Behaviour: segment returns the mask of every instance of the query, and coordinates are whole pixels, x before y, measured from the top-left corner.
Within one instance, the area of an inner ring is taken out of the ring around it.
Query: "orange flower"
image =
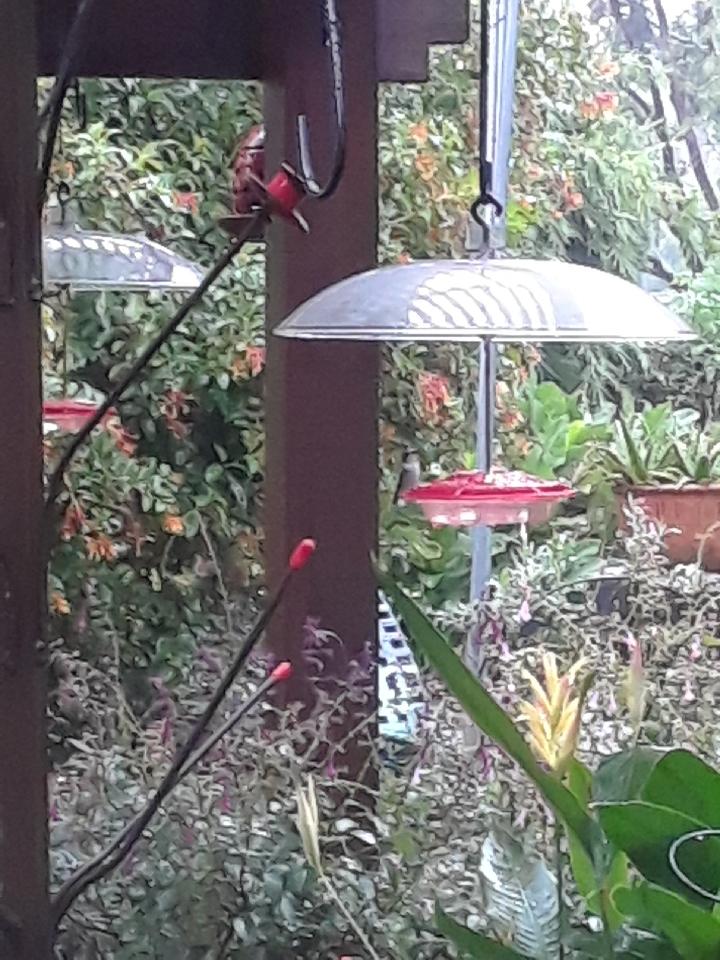
[[[522,456],[527,456],[529,453],[531,448],[531,444],[529,440],[526,436],[516,436],[514,439],[515,446],[518,452]]]
[[[137,439],[127,430],[122,425],[118,418],[113,417],[106,422],[105,428],[107,432],[114,441],[118,450],[124,455],[128,457],[133,456],[137,448]]]
[[[56,591],[51,594],[50,605],[53,612],[58,615],[68,615],[71,609],[68,600],[60,593]]]
[[[265,347],[251,346],[246,349],[246,355],[252,376],[256,376],[260,374],[264,367],[266,359],[266,351]]]
[[[85,523],[86,519],[84,512],[79,506],[73,504],[67,507],[65,512],[61,529],[61,536],[63,540],[69,541],[81,530]]]
[[[185,529],[182,518],[173,514],[166,514],[163,518],[162,525],[165,532],[171,535],[179,536],[183,534]]]
[[[584,204],[584,198],[582,193],[576,189],[573,176],[563,176],[562,181],[562,192],[565,209],[570,211],[580,209]]]
[[[397,264],[407,264],[412,262],[412,258],[408,253],[403,251],[398,256],[396,260]]]
[[[408,132],[410,137],[420,144],[425,144],[427,141],[429,136],[429,132],[427,124],[424,121],[419,123],[411,125]]]
[[[110,561],[114,559],[116,554],[115,546],[109,538],[105,535],[94,532],[85,539],[86,553],[91,560],[104,561]]]
[[[263,371],[266,360],[266,348],[258,346],[249,346],[244,349],[243,353],[236,356],[232,363],[230,368],[234,378],[237,380],[247,379],[248,375],[252,377],[256,377]]]
[[[602,61],[597,68],[600,75],[606,78],[615,78],[620,72],[620,67],[615,61]]]
[[[507,410],[502,413],[500,418],[502,427],[507,430],[513,430],[523,423],[523,415],[516,410]]]
[[[451,399],[447,378],[437,374],[424,372],[419,375],[418,383],[419,391],[425,416],[431,421],[436,421],[444,410],[449,406]]]
[[[168,429],[177,439],[181,440],[185,438],[191,428],[181,419],[189,415],[193,399],[192,395],[180,390],[168,390],[165,395],[161,407],[161,412]]]
[[[428,182],[432,180],[435,176],[437,171],[437,163],[435,157],[431,154],[427,152],[423,152],[418,155],[415,160],[415,166],[419,173],[422,180]]]
[[[617,111],[619,104],[619,99],[618,94],[611,91],[603,91],[594,95],[594,97],[584,100],[580,105],[580,112],[583,118],[588,119],[597,119],[598,117],[612,114]]]
[[[193,215],[197,215],[199,208],[199,203],[197,195],[193,192],[189,191],[174,191],[172,195],[173,203],[176,210],[189,213]]]

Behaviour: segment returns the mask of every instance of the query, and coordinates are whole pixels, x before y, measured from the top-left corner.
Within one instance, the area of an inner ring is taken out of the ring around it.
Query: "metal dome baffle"
[[[203,278],[203,271],[194,263],[145,237],[113,234],[69,228],[53,228],[44,232],[42,245],[45,287],[50,288],[67,288],[74,292],[101,291],[145,291],[154,290],[177,291],[192,291],[198,287]]]
[[[650,342],[694,339],[692,329],[657,300],[632,283],[596,269],[563,262],[511,259],[488,261],[426,261],[381,268],[356,275],[320,292],[295,310],[274,332],[287,338],[418,342],[425,340],[472,342],[487,340],[507,342]]]

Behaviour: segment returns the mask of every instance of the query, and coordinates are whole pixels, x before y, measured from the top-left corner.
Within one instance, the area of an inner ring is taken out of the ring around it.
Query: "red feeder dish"
[[[99,406],[91,401],[69,399],[47,401],[43,402],[43,422],[44,434],[56,431],[73,433],[81,429],[96,412]],[[111,409],[103,419],[103,423],[116,414]]]
[[[461,527],[506,525],[519,523],[538,524],[548,520],[554,507],[561,501],[574,496],[573,488],[555,481],[547,481],[521,472],[495,469],[486,474],[476,471],[460,471],[447,478],[417,487],[404,496],[405,502],[416,503],[421,507],[426,518],[433,526],[446,526]]]

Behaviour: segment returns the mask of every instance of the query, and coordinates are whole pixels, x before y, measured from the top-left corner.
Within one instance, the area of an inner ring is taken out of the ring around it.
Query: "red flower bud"
[[[271,673],[269,679],[276,683],[282,682],[289,679],[292,675],[293,669],[291,662],[287,661],[283,661],[276,666]]]
[[[289,569],[295,572],[299,571],[305,567],[317,549],[316,541],[308,538],[299,542],[291,554],[289,561]]]

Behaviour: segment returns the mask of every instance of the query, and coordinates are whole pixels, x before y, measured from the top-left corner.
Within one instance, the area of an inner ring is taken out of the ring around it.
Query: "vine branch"
[[[47,185],[64,103],[67,92],[73,81],[78,57],[81,52],[86,35],[86,29],[97,0],[80,0],[65,43],[55,81],[47,99],[39,111],[38,118],[40,127],[47,123],[38,172],[38,209],[41,214],[47,195]]]

